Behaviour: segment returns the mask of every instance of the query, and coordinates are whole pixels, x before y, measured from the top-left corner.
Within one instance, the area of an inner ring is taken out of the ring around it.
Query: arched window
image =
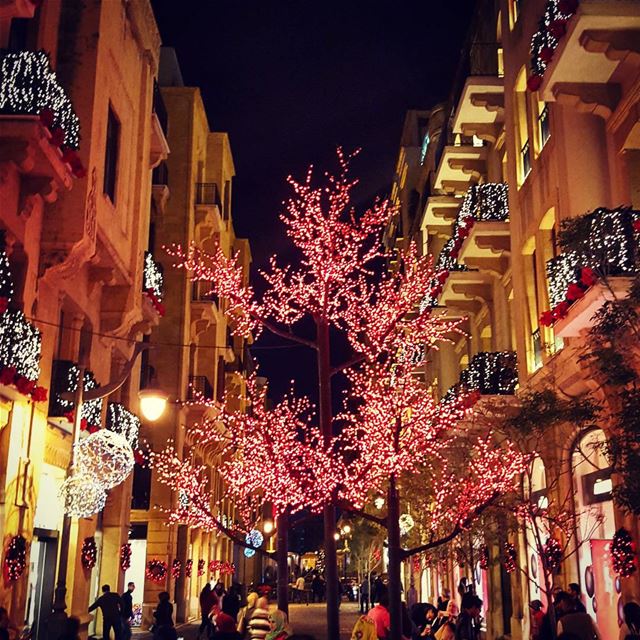
[[[536,517],[525,524],[525,532],[527,547],[526,559],[528,565],[529,587],[529,600],[542,600],[546,610],[547,598],[545,592],[545,586],[542,562],[540,556],[540,547],[545,544],[549,534],[546,525],[546,520],[542,517]],[[536,455],[531,462],[524,478],[524,489],[526,497],[534,509],[546,509],[549,504],[549,498],[547,494],[547,479],[545,466],[541,457]]]
[[[514,104],[515,108],[516,147],[518,175],[518,186],[522,185],[531,170],[531,162],[532,158],[529,137],[528,123],[530,119],[529,116],[529,102],[527,94],[526,79],[526,69],[523,67],[518,74],[515,86]]]

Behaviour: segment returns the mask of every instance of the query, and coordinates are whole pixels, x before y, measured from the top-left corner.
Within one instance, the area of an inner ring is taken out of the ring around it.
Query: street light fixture
[[[159,419],[166,409],[169,399],[167,394],[158,389],[143,389],[138,392],[140,410],[144,417],[149,421],[153,422]]]
[[[334,535],[334,540],[339,541],[340,539],[340,533],[336,532]]]
[[[265,519],[263,526],[263,530],[266,535],[270,535],[273,531],[274,529],[274,525],[272,520],[268,519],[266,521]]]

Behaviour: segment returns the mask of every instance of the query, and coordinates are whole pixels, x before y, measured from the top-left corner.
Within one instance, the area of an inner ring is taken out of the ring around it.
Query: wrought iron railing
[[[512,395],[515,391],[518,381],[516,351],[500,351],[498,352],[480,352],[473,356],[466,369],[461,372],[459,382],[449,393],[453,391],[457,393],[461,391],[476,391],[483,395]]]

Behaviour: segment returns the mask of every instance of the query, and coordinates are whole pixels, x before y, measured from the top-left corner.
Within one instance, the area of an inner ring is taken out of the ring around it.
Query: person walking
[[[531,632],[531,640],[541,640],[541,635],[545,614],[543,610],[543,603],[537,599],[530,602],[529,606],[530,610]]]
[[[240,611],[238,622],[238,630],[243,638],[247,637],[249,621],[256,607],[256,604],[258,600],[258,593],[254,592],[250,592],[247,596],[247,605]]]
[[[479,636],[479,618],[482,605],[482,600],[477,596],[468,592],[463,595],[461,604],[462,611],[457,621],[455,631],[455,640],[478,640]]]
[[[208,637],[211,623],[209,616],[215,601],[215,595],[213,594],[210,582],[206,582],[200,593],[199,598],[201,613],[201,623],[198,632],[198,640],[202,635],[204,631]]]
[[[304,596],[306,587],[304,575],[300,574],[296,580],[295,585],[295,593],[298,603],[302,603]]]
[[[635,602],[628,602],[623,607],[623,615],[624,621],[620,628],[619,636],[619,640],[638,640],[640,637],[640,605]]]
[[[569,595],[572,597],[573,601],[574,608],[576,612],[586,613],[586,608],[584,604],[580,586],[578,583],[571,583],[568,585],[569,591]]]
[[[288,623],[288,619],[286,613],[280,610],[277,610],[269,615],[268,619],[270,626],[270,630],[266,635],[264,640],[286,640],[291,634],[291,630]]]
[[[237,623],[238,616],[241,605],[241,592],[240,585],[233,582],[227,594],[224,596],[222,604],[222,612],[229,616]]]
[[[216,615],[223,610],[223,603],[226,595],[226,591],[224,585],[221,581],[218,581],[213,589],[212,593],[214,597],[214,601],[212,609],[209,615],[212,617]]]
[[[322,580],[316,572],[312,580],[313,602],[322,602],[322,597],[323,587]]]
[[[103,640],[109,640],[112,628],[116,640],[121,640],[121,621],[122,601],[119,595],[110,591],[110,585],[106,584],[102,586],[102,595],[88,608],[89,613],[100,607],[103,619]]]
[[[390,629],[389,595],[384,589],[377,601],[379,602],[369,611],[367,616],[375,625],[377,637],[381,640],[386,640]]]
[[[128,582],[127,589],[121,596],[122,605],[121,610],[121,620],[122,640],[130,640],[132,633],[131,629],[133,622],[133,605],[132,594],[135,589],[135,585],[134,582]]]
[[[568,592],[560,592],[556,599],[556,605],[559,615],[559,619],[557,623],[557,636],[563,633],[572,635],[581,640],[601,640],[601,635],[594,621],[588,613],[576,610],[575,600]]]
[[[158,605],[153,614],[155,619],[153,632],[155,640],[159,640],[170,633],[166,629],[174,629],[173,616],[173,606],[170,600],[170,594],[165,591],[158,593]]]
[[[365,577],[360,584],[359,588],[360,604],[360,614],[366,614],[369,610],[369,598],[370,590],[369,579],[365,575]]]
[[[266,597],[262,596],[257,601],[256,606],[249,620],[248,627],[248,638],[251,640],[263,640],[267,634],[271,629],[269,621],[268,601]]]

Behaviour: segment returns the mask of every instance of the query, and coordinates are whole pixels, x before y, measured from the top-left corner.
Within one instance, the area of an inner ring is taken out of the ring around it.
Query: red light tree
[[[400,268],[392,272],[379,269],[384,257],[381,238],[392,212],[387,202],[379,202],[361,215],[356,215],[349,202],[356,182],[348,177],[349,158],[338,150],[339,175],[326,175],[326,185],[313,186],[311,170],[303,182],[288,178],[294,192],[281,219],[301,258],[296,266],[279,266],[274,255],[267,271],[262,273],[269,287],[259,301],[234,256],[226,257],[222,250],[206,255],[195,246],[170,248],[177,266],[190,272],[193,279],[212,283],[212,292],[227,300],[226,312],[232,321],[234,334],[247,337],[265,330],[314,350],[317,355],[319,403],[318,428],[311,426],[308,401],[287,398],[268,412],[254,381],[247,385],[253,412],[228,411],[224,402],[217,416],[199,426],[198,441],[220,438],[219,423],[225,424],[229,451],[233,451],[226,468],[229,489],[248,504],[259,496],[275,504],[281,513],[292,513],[304,507],[323,511],[327,588],[327,635],[339,637],[335,527],[335,505],[362,508],[368,491],[388,485],[391,509],[397,508],[395,480],[400,473],[413,472],[422,464],[425,451],[454,428],[469,406],[469,398],[455,398],[439,404],[411,375],[408,363],[417,346],[427,350],[456,328],[456,323],[432,316],[428,310],[417,312],[424,297],[436,290],[445,273],[433,273],[430,257],[418,257],[413,245],[398,257]],[[168,469],[183,465],[170,450],[159,465],[173,486],[195,496],[189,503],[190,513],[174,514],[182,522],[194,517],[205,523],[209,517],[204,485],[191,472],[192,480],[177,477],[186,472]],[[393,631],[399,639],[400,603],[400,545],[394,538],[399,514],[388,514],[390,542],[394,549],[390,570]],[[350,381],[343,414],[334,418],[331,405],[332,379],[344,372]],[[331,330],[347,336],[353,354],[340,364],[331,363]],[[456,515],[459,528],[481,507],[465,492],[464,516]],[[315,325],[315,339],[309,339],[294,332],[301,320],[310,318]],[[488,497],[504,488],[498,483],[488,483]],[[513,479],[514,467],[506,467],[505,476]]]

